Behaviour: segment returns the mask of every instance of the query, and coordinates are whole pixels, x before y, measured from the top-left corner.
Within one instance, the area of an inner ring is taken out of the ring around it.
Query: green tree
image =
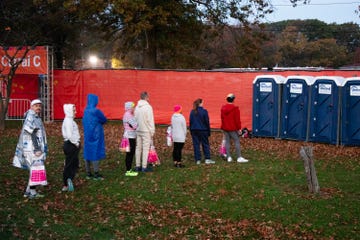
[[[270,69],[279,64],[281,61],[282,56],[280,52],[279,51],[279,47],[276,40],[269,40],[271,41],[267,41],[262,44],[261,52],[262,60],[262,66],[267,68]]]
[[[342,45],[340,46],[345,46],[348,52],[351,53],[355,51],[356,49],[360,47],[360,26],[359,24],[351,23],[343,23],[345,24],[336,25],[338,24],[333,24],[331,25],[333,32],[333,37],[337,40],[337,44]]]
[[[360,26],[352,23],[340,24],[327,24],[317,20],[289,20],[268,24],[266,24],[266,31],[271,41],[263,43],[268,47],[263,47],[262,53],[265,57],[266,61],[269,61],[269,52],[273,50],[277,57],[275,58],[282,60],[277,62],[281,65],[290,67],[297,66],[309,66],[313,64],[317,66],[324,66],[331,67],[330,62],[334,64],[332,67],[339,67],[339,64],[356,64],[354,56],[356,50],[360,45],[359,37]],[[334,49],[334,51],[326,50],[327,55],[315,54],[314,55],[308,54],[304,57],[305,51],[315,53],[317,48],[323,48],[326,46],[322,46],[324,42],[329,42]],[[334,41],[330,41],[331,39],[335,39],[335,45],[332,45]],[[345,59],[343,56],[344,46],[345,48]],[[320,56],[324,57],[324,61],[320,60]],[[306,47],[299,47],[305,43]],[[329,54],[336,54],[333,56]],[[265,64],[270,64],[266,62]]]
[[[6,86],[0,92],[0,99],[2,100],[0,106],[0,129],[5,129],[5,119],[12,90],[12,82],[19,65],[22,63],[28,52],[32,47],[42,45],[50,45],[54,48],[57,58],[57,62],[61,67],[64,59],[63,54],[63,49],[67,46],[67,42],[73,41],[70,37],[75,31],[73,31],[75,25],[71,14],[62,7],[62,1],[50,1],[14,0],[2,0],[0,3],[0,45],[2,53],[10,64],[9,71],[4,68],[0,69],[0,78],[2,86]],[[16,51],[11,53],[7,50],[9,46],[16,46]]]
[[[321,39],[316,41],[310,42],[306,45],[304,62],[309,66],[313,66],[332,67],[336,68],[341,66],[346,63],[347,56],[346,53],[346,46],[340,46],[337,44],[335,39]]]
[[[64,1],[60,0],[45,1],[37,0],[2,0],[0,3],[0,45],[5,46],[20,46],[43,45],[47,45],[53,47],[55,53],[56,65],[61,68],[65,57],[63,54],[66,48],[71,48],[71,45],[77,38],[79,24],[76,13],[72,12],[72,9],[68,9],[63,6]],[[10,29],[6,34],[5,29]]]
[[[293,26],[288,26],[281,35],[278,41],[279,52],[280,52],[282,56],[282,60],[280,62],[281,66],[289,67],[298,66],[303,66],[303,59],[307,42],[306,38],[301,32],[297,31],[297,28]]]
[[[55,63],[57,67],[75,67],[75,61],[84,57],[85,53],[94,50],[104,52],[104,58],[134,56],[140,67],[186,67],[199,58],[196,54],[206,47],[205,41],[219,34],[213,34],[214,27],[222,32],[221,26],[232,25],[235,20],[240,27],[246,27],[250,25],[257,25],[264,16],[272,11],[271,0],[171,0],[167,1],[157,0],[84,0],[80,1],[66,0],[2,0],[0,4],[0,30],[9,25],[12,30],[12,35],[0,44],[5,45],[48,45],[53,47],[56,59]],[[306,0],[288,0],[293,3],[308,1]]]
[[[164,66],[168,66],[168,59],[173,59],[174,65],[179,65],[180,60],[188,62],[195,58],[191,50],[199,48],[202,43],[205,31],[215,25],[229,25],[229,18],[235,19],[243,26],[247,26],[251,23],[256,23],[267,14],[271,12],[271,6],[267,0],[251,0],[247,1],[237,0],[209,0],[205,1],[193,0],[182,1],[176,0],[163,1],[159,0],[139,0],[135,1],[119,0],[112,0],[107,2],[90,0],[88,1],[82,1],[77,5],[78,9],[82,12],[81,16],[90,20],[93,25],[98,24],[103,29],[107,39],[115,43],[119,48],[116,52],[121,53],[123,55],[127,54],[130,50],[134,50],[142,52],[143,60],[142,66],[151,68]],[[73,3],[73,0],[67,3]]]

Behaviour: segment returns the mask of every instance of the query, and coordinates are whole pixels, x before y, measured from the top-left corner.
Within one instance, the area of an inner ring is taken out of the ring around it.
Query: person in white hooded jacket
[[[78,126],[74,119],[76,115],[76,108],[74,104],[64,104],[63,108],[65,116],[62,126],[62,134],[64,139],[63,150],[66,158],[65,161],[63,173],[63,186],[62,191],[74,191],[73,180],[78,170],[79,166],[80,137]]]
[[[140,171],[145,172],[151,171],[147,166],[147,160],[149,152],[152,139],[155,133],[155,127],[153,111],[152,107],[149,102],[149,94],[146,92],[142,92],[140,95],[140,99],[135,107],[134,114],[136,121],[138,124],[136,131],[137,134],[136,143],[137,144],[135,158],[136,156],[136,171]]]

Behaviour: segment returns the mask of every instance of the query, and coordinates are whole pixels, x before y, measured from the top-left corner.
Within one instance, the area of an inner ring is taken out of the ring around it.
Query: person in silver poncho
[[[45,167],[44,163],[46,158],[47,150],[47,142],[45,129],[42,121],[40,115],[41,114],[42,102],[38,99],[36,99],[31,102],[29,110],[24,114],[25,118],[24,122],[16,149],[14,158],[13,159],[13,166],[24,169],[29,169],[30,173],[29,181],[24,194],[24,197],[35,198],[44,197],[40,194],[36,191],[36,186],[41,185],[47,185]],[[37,175],[31,178],[31,173],[34,168],[40,169],[42,170],[37,170]]]

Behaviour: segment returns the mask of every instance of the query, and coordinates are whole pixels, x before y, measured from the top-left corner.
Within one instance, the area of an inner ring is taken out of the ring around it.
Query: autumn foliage
[[[61,163],[63,156],[61,150],[62,139],[61,134],[61,122],[46,124],[48,138],[52,144],[48,159],[49,176],[53,176],[52,183],[44,190],[46,197],[42,200],[33,200],[23,199],[20,195],[26,182],[25,178],[21,177],[20,170],[15,170],[3,161],[1,180],[4,190],[0,193],[2,225],[0,235],[9,236],[19,239],[25,238],[32,239],[67,239],[66,236],[82,236],[78,239],[98,239],[97,237],[117,239],[125,239],[136,236],[136,239],[345,239],[335,233],[324,235],[325,228],[313,227],[313,222],[306,219],[308,213],[299,212],[294,224],[288,222],[292,217],[287,217],[280,221],[275,217],[267,221],[265,215],[271,209],[270,213],[288,211],[281,200],[315,203],[328,201],[328,208],[319,211],[330,211],[331,199],[337,198],[341,199],[348,194],[346,190],[321,183],[321,194],[317,196],[306,193],[306,183],[293,189],[284,188],[278,198],[273,197],[269,204],[264,206],[270,193],[263,182],[250,192],[253,203],[245,202],[244,192],[239,191],[247,183],[246,178],[256,178],[261,171],[254,166],[233,164],[240,167],[233,170],[229,169],[230,175],[216,179],[215,186],[208,186],[218,172],[230,165],[220,163],[215,166],[205,166],[198,167],[193,163],[191,139],[189,133],[184,151],[185,168],[182,176],[193,177],[189,178],[174,177],[183,171],[175,168],[172,172],[171,149],[166,146],[166,126],[157,126],[154,142],[163,165],[153,173],[133,179],[123,178],[119,169],[123,164],[110,166],[106,162],[115,163],[121,154],[118,149],[123,129],[120,122],[110,122],[105,125],[105,136],[108,156],[101,168],[108,168],[107,177],[103,182],[88,182],[80,172],[75,182],[77,190],[73,193],[60,193],[55,184],[61,177]],[[313,146],[316,160],[321,160],[323,168],[343,165],[350,172],[355,171],[360,162],[360,147],[346,147],[323,144],[281,140],[269,138],[241,138],[241,144],[245,157],[254,153],[258,159],[249,159],[253,162],[268,162],[272,158],[282,162],[300,160],[299,151],[301,146]],[[346,218],[344,214],[345,209],[335,209],[331,219],[326,227],[334,227],[345,226],[350,228],[349,236],[358,232],[356,217]],[[234,200],[236,208],[263,212],[264,219],[253,217],[236,216],[230,217],[224,213],[232,210],[222,205],[225,198],[229,204]],[[222,138],[222,132],[213,128],[210,139],[213,158],[218,161],[222,161],[218,153]],[[1,133],[4,139],[16,139],[20,129],[9,129]],[[11,156],[14,148],[12,144],[2,141],[2,145],[6,145],[7,149],[2,148],[2,153]],[[271,184],[279,184],[278,180],[290,174],[285,171],[279,175],[270,176]],[[245,181],[228,187],[227,179],[233,178]],[[193,197],[195,202],[183,205],[180,200]],[[4,168],[14,172],[13,178],[8,178]],[[141,186],[147,191],[131,194]],[[196,202],[204,202],[206,207],[202,208]],[[344,221],[340,223],[335,219],[351,219]],[[264,151],[266,154],[256,154]]]

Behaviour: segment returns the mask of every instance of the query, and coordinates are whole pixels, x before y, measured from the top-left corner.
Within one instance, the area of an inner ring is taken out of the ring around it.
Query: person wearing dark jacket
[[[213,164],[216,162],[210,159],[210,148],[209,141],[210,131],[210,127],[208,111],[203,108],[203,100],[199,98],[195,100],[193,104],[193,108],[190,114],[189,120],[190,126],[189,126],[193,144],[194,151],[194,155],[196,164],[201,164],[201,156],[200,145],[202,145],[203,152],[205,157],[205,164]]]
[[[232,159],[230,151],[230,142],[231,138],[234,142],[236,151],[237,158],[237,162],[242,163],[248,162],[248,160],[242,157],[241,154],[240,142],[239,137],[241,130],[240,111],[238,106],[234,105],[235,95],[231,93],[228,94],[226,99],[227,103],[221,107],[221,128],[223,131],[225,138],[225,144],[227,156],[227,161],[232,163]]]

